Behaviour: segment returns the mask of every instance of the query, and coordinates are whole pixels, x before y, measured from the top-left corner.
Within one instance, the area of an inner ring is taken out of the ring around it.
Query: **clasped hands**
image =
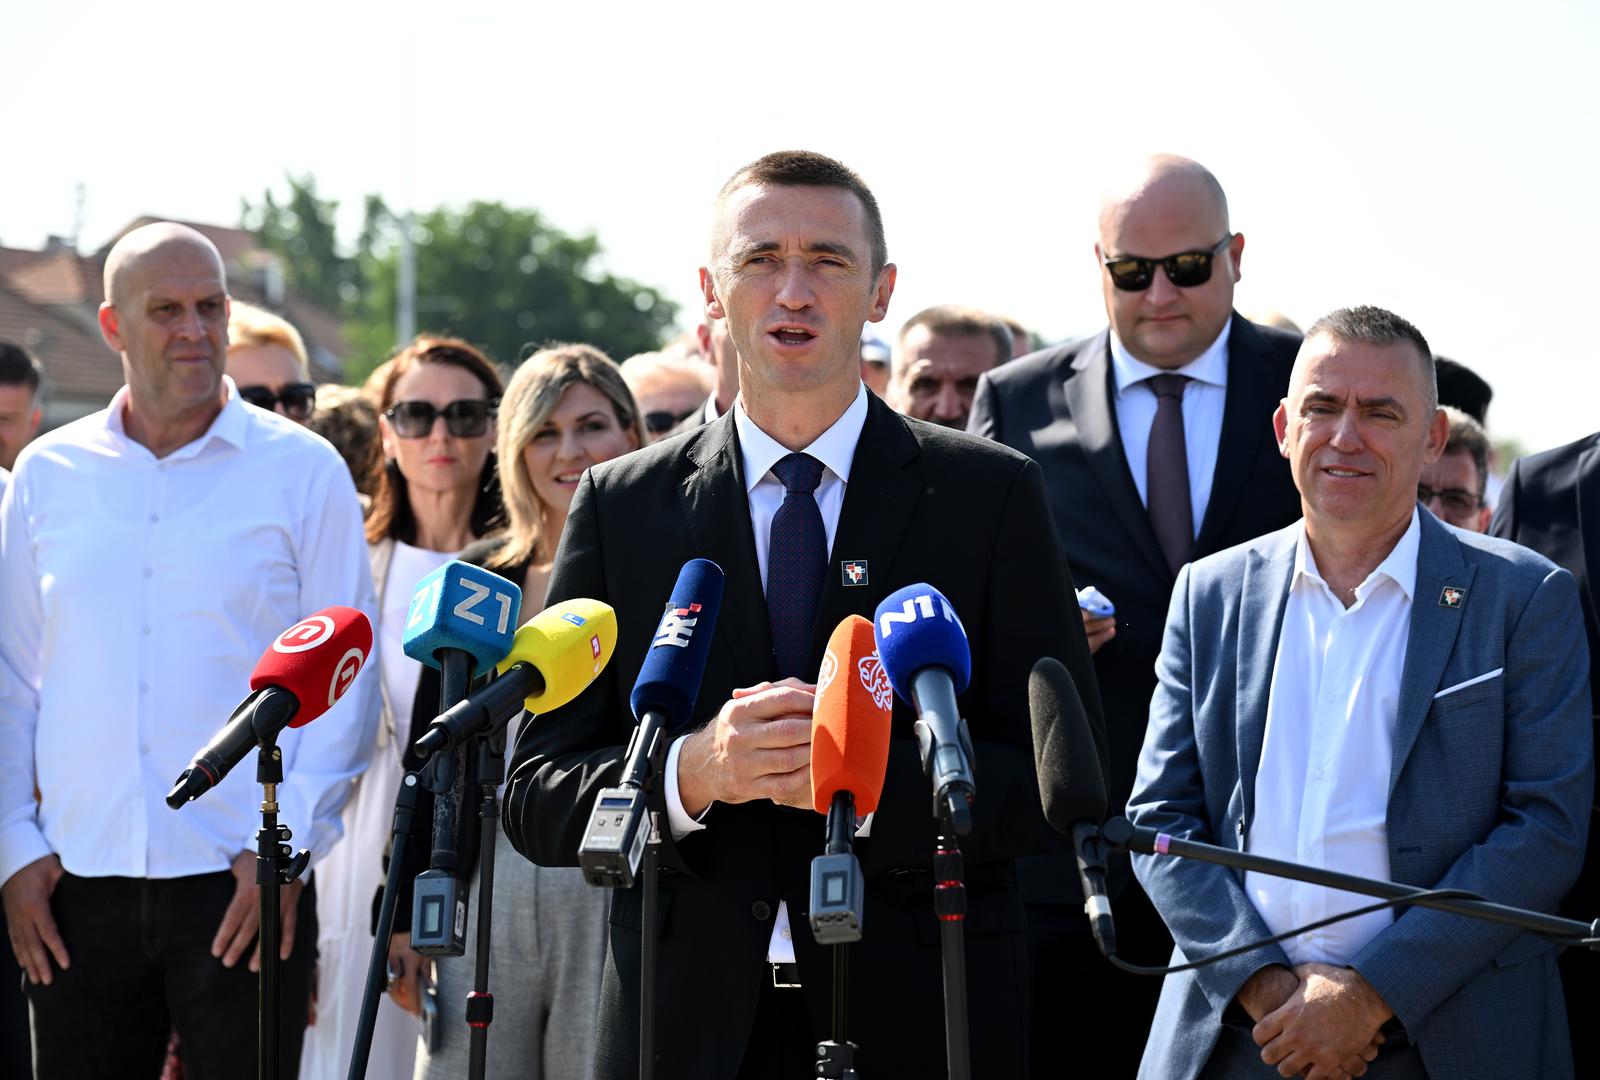
[[[812,717],[816,686],[791,677],[778,682],[764,682],[748,688],[736,689],[712,722],[684,739],[677,757],[677,779],[680,802],[689,817],[699,817],[712,802],[740,803],[766,799],[778,804],[808,809],[812,806],[810,763]]]
[[[1251,1036],[1262,1049],[1262,1059],[1285,1077],[1303,1076],[1310,1080],[1345,1080],[1362,1076],[1385,1040],[1379,1029],[1392,1013],[1381,997],[1356,970],[1319,963],[1307,963],[1290,970],[1277,964],[1260,970],[1250,978],[1236,996],[1239,1003],[1256,1023]]]

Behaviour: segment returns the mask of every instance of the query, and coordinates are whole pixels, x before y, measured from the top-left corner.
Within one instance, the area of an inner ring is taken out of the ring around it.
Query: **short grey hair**
[[[1424,384],[1427,411],[1430,415],[1438,406],[1438,391],[1434,358],[1427,340],[1412,323],[1395,313],[1372,305],[1359,305],[1335,310],[1320,318],[1305,332],[1306,340],[1321,334],[1342,342],[1361,343],[1382,346],[1408,343],[1418,355]]]

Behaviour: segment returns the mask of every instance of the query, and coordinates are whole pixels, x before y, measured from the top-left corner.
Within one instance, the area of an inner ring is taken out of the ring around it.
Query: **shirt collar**
[[[1414,600],[1420,544],[1420,525],[1417,508],[1413,507],[1410,525],[1385,558],[1355,590],[1358,603],[1373,592],[1382,577],[1392,581],[1402,590],[1408,600]],[[1304,519],[1296,523],[1296,551],[1292,580],[1297,584],[1302,580],[1327,587],[1317,568],[1305,534]]]
[[[1221,388],[1227,386],[1228,346],[1232,321],[1230,317],[1216,339],[1197,357],[1182,367],[1169,370],[1156,367],[1139,360],[1130,354],[1113,329],[1110,334],[1110,349],[1117,392],[1119,396],[1130,386],[1160,374],[1180,374],[1201,382]]]
[[[847,483],[850,469],[868,412],[867,391],[864,384],[860,384],[855,398],[842,415],[812,443],[800,451],[817,459],[840,480]],[[767,476],[773,465],[791,452],[766,433],[748,417],[740,396],[732,409],[739,442],[747,493]]]
[[[231,377],[224,374],[221,380],[227,395],[223,408],[206,431],[197,439],[169,455],[168,459],[190,457],[200,453],[215,437],[241,449],[245,446],[250,417]],[[117,391],[105,412],[105,430],[121,442],[131,442],[125,428],[125,411],[129,393],[129,388],[125,385]]]

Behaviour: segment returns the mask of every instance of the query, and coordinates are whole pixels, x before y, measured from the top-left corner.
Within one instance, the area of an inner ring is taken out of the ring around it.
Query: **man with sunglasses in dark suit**
[[[1104,705],[1111,768],[1107,790],[1114,810],[1126,803],[1144,733],[1171,588],[1181,565],[1284,526],[1301,516],[1298,496],[1272,434],[1272,415],[1286,389],[1300,337],[1249,322],[1232,310],[1246,238],[1230,229],[1226,196],[1213,174],[1192,160],[1163,154],[1149,159],[1102,200],[1096,251],[1110,326],[1092,337],[1032,354],[984,374],[975,393],[968,429],[1020,450],[1039,462],[1077,586],[1095,586],[1114,607],[1114,615],[1083,614]],[[1160,982],[1117,973],[1099,957],[1080,911],[1081,894],[1069,856],[1028,859],[1019,865],[1035,958],[1033,1061],[1059,1061],[1075,1031],[1098,1030],[1114,1063],[1107,1075],[1133,1075],[1150,1026]],[[1119,856],[1112,866],[1112,893],[1121,952],[1129,958],[1155,964],[1171,949],[1165,928]],[[1064,1026],[1067,1014],[1087,1022]]]

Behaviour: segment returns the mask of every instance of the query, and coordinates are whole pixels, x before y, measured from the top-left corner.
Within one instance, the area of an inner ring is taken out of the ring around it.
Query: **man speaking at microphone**
[[[809,764],[814,682],[829,633],[848,614],[871,617],[878,602],[899,586],[930,581],[952,601],[972,642],[972,684],[961,700],[974,740],[977,795],[972,833],[965,838],[973,1075],[1024,1076],[1027,1010],[1022,908],[1011,859],[1041,843],[1026,697],[1028,669],[1043,654],[1065,660],[1100,718],[1087,647],[1036,464],[980,439],[898,416],[866,391],[858,376],[861,327],[885,317],[895,281],[876,201],[856,173],[817,153],[780,151],[739,170],[717,196],[708,264],[699,272],[709,318],[725,320],[739,356],[740,397],[731,412],[697,430],[589,470],[579,485],[551,579],[550,601],[587,595],[615,606],[620,632],[613,666],[574,703],[523,727],[506,800],[506,830],[519,850],[542,864],[574,863],[597,790],[616,784],[633,722],[627,702],[680,566],[697,556],[719,563],[727,581],[692,725],[671,743],[665,766],[657,1010],[657,1076],[701,1080],[814,1075],[815,1042],[829,1033],[831,956],[814,942],[807,923],[810,861],[824,849],[824,818],[813,811]],[[864,939],[852,947],[850,1035],[863,1076],[944,1076],[939,934],[932,906],[933,791],[922,774],[909,709],[896,705],[886,782],[868,834],[856,842],[866,883]],[[638,887],[615,893],[597,1045],[598,1077],[637,1074],[642,897]]]
[[[1594,775],[1584,634],[1572,575],[1524,548],[1442,525],[1416,503],[1418,478],[1448,442],[1428,343],[1410,322],[1379,308],[1334,311],[1309,329],[1273,424],[1302,500],[1303,522],[1186,566],[1178,575],[1129,816],[1159,832],[1358,876],[1474,893],[1497,903],[1552,912],[1581,866]],[[1554,943],[1510,927],[1417,907],[1374,911],[1167,978],[1139,1075],[1162,1078],[1218,1077],[1556,1078],[1574,1075]],[[1134,868],[1175,937],[1174,964],[1198,961],[1371,904],[1371,898],[1175,858],[1135,855]]]
[[[164,804],[165,789],[247,695],[254,662],[277,636],[311,612],[337,603],[374,614],[359,508],[347,470],[329,444],[291,421],[245,404],[224,372],[228,302],[221,258],[208,240],[187,227],[160,223],[129,232],[108,253],[100,328],[121,359],[127,384],[106,409],[49,433],[24,449],[0,516],[0,886],[12,947],[27,973],[37,1076],[55,1079],[156,1076],[173,1027],[191,1080],[254,1075],[257,1043],[255,834],[262,820],[252,755],[208,794],[176,813]],[[280,735],[285,779],[278,789],[281,822],[294,831],[292,845],[324,855],[339,835],[339,811],[375,730],[373,675],[360,675],[345,699],[313,724]],[[299,882],[283,890],[282,1063],[286,1076],[297,1071],[316,928]]]

